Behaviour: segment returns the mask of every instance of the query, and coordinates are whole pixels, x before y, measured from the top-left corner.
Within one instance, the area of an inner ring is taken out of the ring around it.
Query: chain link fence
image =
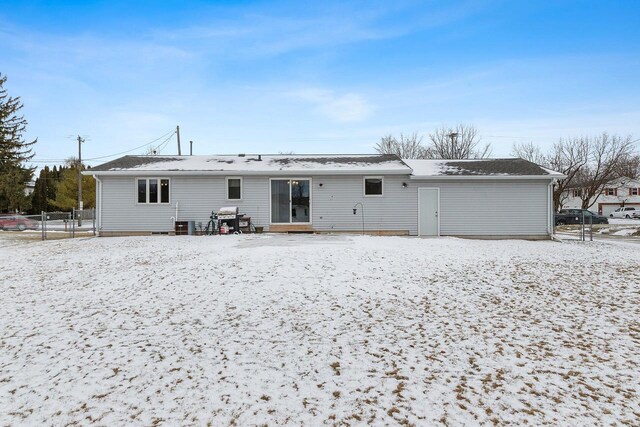
[[[82,210],[84,211],[73,210],[70,212],[43,212],[37,215],[7,214],[0,214],[0,231],[5,232],[9,232],[20,233],[22,237],[44,240],[96,236],[96,218],[95,209]]]

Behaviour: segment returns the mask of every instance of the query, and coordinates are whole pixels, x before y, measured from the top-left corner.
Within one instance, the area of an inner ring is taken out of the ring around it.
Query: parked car
[[[0,215],[0,230],[16,230],[23,231],[27,229],[38,229],[38,222],[30,219],[21,215],[15,214],[17,215]]]
[[[605,217],[592,212],[586,209],[563,209],[555,214],[555,225],[562,225],[581,224],[584,212],[584,220],[585,224],[608,224],[608,219]]]
[[[630,216],[634,219],[640,219],[640,210],[637,210]]]
[[[636,207],[620,207],[612,212],[610,215],[611,218],[625,218],[629,219],[632,218],[633,214],[637,212],[635,208]]]

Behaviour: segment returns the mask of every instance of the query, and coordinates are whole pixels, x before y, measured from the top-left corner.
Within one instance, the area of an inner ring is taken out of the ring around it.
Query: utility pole
[[[180,157],[181,153],[181,149],[180,134],[180,130],[179,125],[177,126],[176,127],[177,142],[178,148],[178,154]]]
[[[451,133],[447,135],[451,138],[451,145],[449,149],[449,156],[450,158],[457,157],[458,148],[456,143],[457,143],[458,132],[451,132]]]
[[[78,218],[78,226],[80,227],[82,224],[82,213],[83,209],[82,192],[82,161],[81,146],[84,140],[80,135],[77,136],[78,146],[78,162],[77,166],[78,172],[78,207],[80,214]]]

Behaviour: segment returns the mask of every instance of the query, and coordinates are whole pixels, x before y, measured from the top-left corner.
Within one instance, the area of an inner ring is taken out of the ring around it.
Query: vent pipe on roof
[[[191,139],[190,144],[190,156],[194,155],[193,154],[193,142]]]
[[[258,161],[262,161],[261,155],[258,155]]]

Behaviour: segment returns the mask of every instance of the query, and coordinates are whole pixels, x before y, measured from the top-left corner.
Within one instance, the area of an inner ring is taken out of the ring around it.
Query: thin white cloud
[[[289,93],[292,97],[306,102],[312,105],[315,111],[337,122],[346,123],[362,121],[368,119],[375,107],[367,101],[362,95],[354,93],[349,93],[339,94],[334,91],[330,90],[314,88],[306,88]]]

